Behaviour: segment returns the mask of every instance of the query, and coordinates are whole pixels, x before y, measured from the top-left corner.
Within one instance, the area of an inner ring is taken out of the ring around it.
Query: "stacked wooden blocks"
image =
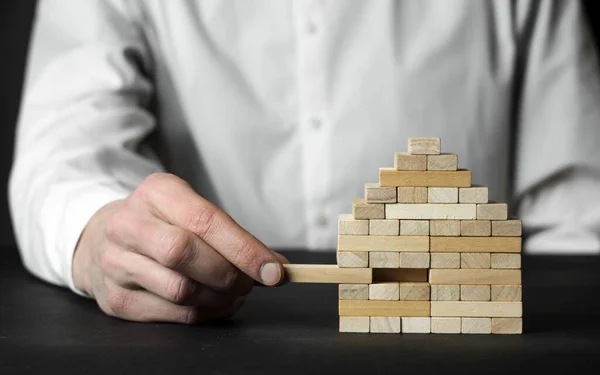
[[[471,171],[458,169],[458,155],[441,153],[440,138],[409,138],[408,152],[395,154],[394,168],[379,168],[379,183],[365,185],[365,197],[353,201],[351,214],[340,215],[338,226],[337,266],[341,269],[371,271],[360,283],[350,276],[351,283],[339,283],[339,332],[407,333],[518,334],[522,333],[521,220],[509,218],[507,204],[488,201],[488,187],[472,185]]]

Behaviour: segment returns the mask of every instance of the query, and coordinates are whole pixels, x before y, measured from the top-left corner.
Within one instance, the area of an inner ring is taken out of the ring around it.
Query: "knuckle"
[[[116,242],[120,240],[126,227],[127,221],[125,214],[121,211],[117,211],[107,220],[105,230],[106,237],[112,242]]]
[[[100,267],[105,273],[112,274],[117,270],[121,269],[122,265],[117,252],[109,248],[100,254]]]
[[[196,289],[196,283],[190,279],[185,277],[180,276],[176,276],[171,279],[168,284],[167,291],[167,296],[170,301],[176,304],[182,304],[186,302]]]
[[[125,290],[120,288],[113,288],[108,291],[106,303],[110,313],[116,316],[121,316],[125,314],[129,309],[132,300],[131,296],[131,292]]]
[[[238,267],[246,269],[251,268],[252,265],[257,262],[257,259],[261,259],[255,255],[256,253],[251,243],[247,241],[243,241],[240,245],[238,249],[234,254],[233,263]]]
[[[190,237],[186,231],[182,229],[176,228],[172,230],[172,231],[165,235],[163,249],[161,249],[162,259],[162,263],[169,268],[176,268],[185,263],[189,255],[189,251],[188,250],[190,241]]]
[[[214,227],[214,223],[219,210],[217,207],[211,204],[207,204],[200,207],[196,207],[190,214],[187,224],[191,231],[198,235],[200,238],[204,238],[210,230]]]
[[[182,323],[187,324],[193,324],[197,322],[198,322],[200,314],[199,313],[198,309],[192,307],[188,307],[190,308],[187,308],[183,315]]]

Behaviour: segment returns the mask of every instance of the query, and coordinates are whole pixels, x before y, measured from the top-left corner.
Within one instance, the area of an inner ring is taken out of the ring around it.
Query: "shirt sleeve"
[[[9,203],[17,242],[24,266],[34,275],[50,283],[67,287],[79,295],[85,294],[75,288],[72,278],[72,256],[81,232],[92,215],[101,207],[112,201],[124,198],[150,173],[162,171],[162,167],[145,140],[155,126],[155,120],[147,108],[154,92],[149,77],[151,65],[141,29],[127,6],[135,2],[91,0],[81,1],[59,0],[39,1],[34,21],[20,111],[16,132],[14,162],[9,181]]]
[[[600,253],[600,146],[600,84],[598,56],[592,34],[579,1],[532,1],[517,3],[516,34],[523,49],[518,59],[516,75],[522,79],[522,85],[516,89],[515,111],[518,128],[515,146],[516,156],[515,190],[525,231],[529,233],[523,249],[531,253]]]

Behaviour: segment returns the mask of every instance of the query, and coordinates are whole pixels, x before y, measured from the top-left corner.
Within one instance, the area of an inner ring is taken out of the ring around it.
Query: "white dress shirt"
[[[597,56],[578,1],[465,1],[233,0],[224,1],[104,0],[40,0],[34,25],[16,141],[15,162],[10,181],[10,203],[17,240],[25,266],[39,278],[74,290],[71,274],[73,249],[88,219],[104,204],[127,196],[147,174],[159,171],[170,171],[189,181],[198,193],[216,203],[254,235],[273,249],[304,248],[317,252],[336,249],[338,214],[351,212],[352,198],[364,196],[364,183],[377,182],[379,168],[392,166],[395,152],[407,150],[407,137],[441,137],[442,151],[459,154],[459,167],[473,171],[473,183],[489,186],[490,199],[509,203],[510,211],[519,215],[531,237],[524,245],[527,252],[600,252],[600,91]]]

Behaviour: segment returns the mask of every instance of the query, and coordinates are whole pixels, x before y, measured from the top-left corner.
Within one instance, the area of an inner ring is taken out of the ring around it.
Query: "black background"
[[[0,247],[14,245],[14,238],[8,208],[7,183],[12,161],[15,124],[18,112],[21,94],[23,76],[31,27],[36,1],[28,0],[2,0],[0,4],[0,81],[1,85],[0,92]],[[593,4],[595,0],[588,0],[583,2],[587,9],[588,19],[594,33],[597,46],[600,39],[600,18]]]

